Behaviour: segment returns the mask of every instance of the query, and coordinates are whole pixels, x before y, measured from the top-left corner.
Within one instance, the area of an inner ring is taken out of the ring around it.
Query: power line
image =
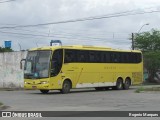
[[[113,39],[115,40],[107,39],[103,40],[103,39],[96,40],[84,39],[69,37],[59,36],[56,38],[55,36],[55,39],[61,39],[61,40],[64,44],[69,42],[71,44],[80,44],[78,43],[86,45],[92,45],[90,44],[94,45],[103,44],[101,45],[106,45],[108,46],[109,44],[116,45],[129,45],[130,47],[130,41],[124,41],[124,39]],[[30,38],[28,39],[34,41],[35,39],[33,38],[38,37],[38,44],[45,44],[45,45],[47,44],[39,41],[44,41],[44,40],[49,42],[48,40],[50,39],[43,39],[46,38],[50,38],[48,37],[32,36],[24,35],[24,36],[17,34],[11,34],[7,35],[8,38],[10,35],[14,37],[15,36],[23,39],[24,38]],[[6,36],[5,35],[2,34],[2,36]],[[37,42],[36,43],[37,45]]]
[[[113,15],[122,14],[126,13],[137,12],[137,9],[134,9],[130,10],[121,12],[106,14],[109,15]],[[148,7],[142,9],[145,10],[156,8],[155,6],[151,6],[153,7]],[[98,16],[86,17],[87,18],[102,17],[107,15],[100,15]],[[0,25],[12,25],[17,26],[19,25],[13,24],[0,23]],[[17,0],[13,0],[11,1],[15,1]],[[0,1],[4,1],[2,0],[0,0]],[[138,8],[138,10],[139,10],[139,9]],[[85,18],[84,17],[84,19],[85,19]]]
[[[124,38],[122,37],[118,37],[120,36],[112,38],[112,36],[108,37],[109,36],[98,37],[100,36],[96,37],[94,33],[92,36],[84,36],[72,34],[56,34],[48,36],[48,33],[44,34],[33,34],[34,31],[30,30],[32,31],[29,30],[29,32],[32,32],[32,34],[24,33],[24,32],[22,33],[6,31],[1,31],[2,34],[2,32],[9,35],[7,36],[11,36],[10,35],[16,36],[20,38],[35,38],[35,37],[37,38],[38,36],[38,40],[40,38],[44,40],[44,38],[52,38],[56,39],[67,40],[68,42],[68,39],[71,43],[76,42],[91,42],[91,41],[95,43],[100,43],[102,42],[106,43],[110,42],[108,43],[118,44],[116,43],[121,44],[130,44],[130,40],[128,40],[129,36]],[[18,30],[21,30],[19,27]],[[19,36],[24,36],[22,37]],[[28,30],[27,31],[28,33]]]
[[[98,39],[105,38],[109,38],[107,37],[112,38],[117,38],[117,36],[122,36],[119,38],[123,38],[126,37],[124,38],[128,37],[129,34],[127,33],[123,34],[117,33],[112,32],[111,34],[111,32],[107,33],[106,32],[102,34],[103,33],[96,33],[98,32],[94,33],[96,32],[92,33],[88,33],[84,32],[86,33],[82,32],[84,33],[80,32],[82,33],[77,32],[79,33],[71,32],[73,33],[69,32],[60,31],[62,32],[55,32],[55,30],[52,34],[51,32],[50,35],[55,36],[59,35],[62,36],[76,36],[77,38],[77,36],[81,38],[85,37],[86,38]],[[32,33],[30,34],[36,33],[40,33],[44,35],[48,35],[48,33],[46,32],[39,32],[31,30],[27,30],[18,28],[19,29],[16,28],[12,30],[19,30],[17,31],[21,30],[22,33],[22,30],[24,34],[24,32],[27,33]]]
[[[76,39],[72,38],[64,39],[64,38],[63,36],[61,40],[63,41],[67,41],[68,43],[68,39],[70,39],[70,43],[79,42],[82,44],[85,43],[91,43],[91,42],[92,41],[92,43],[102,43],[103,42],[104,43],[117,44],[130,44],[130,42],[124,41],[118,41],[120,39],[117,39],[117,41],[106,40],[104,41],[105,40],[90,40],[80,39]],[[24,37],[21,36],[20,38],[32,38],[34,41],[35,39],[34,40],[33,37],[25,36],[26,37],[22,36]],[[11,35],[13,36],[20,37],[16,35],[15,35]],[[44,39],[43,36],[41,39],[45,40]],[[58,37],[58,39],[60,38],[62,37]],[[4,34],[3,36],[5,36]],[[38,38],[40,38],[39,36]],[[8,35],[7,34],[7,36],[8,36]]]
[[[74,38],[72,37],[77,38],[77,37],[83,39],[85,38],[86,39],[98,40],[107,39],[113,39],[113,40],[115,39],[110,37],[111,38],[104,37],[98,37],[100,38],[96,37],[87,37],[89,36],[85,37],[87,36],[81,36],[73,35],[69,34],[71,35],[57,34],[48,36],[48,35],[37,34],[23,33],[12,32],[4,31],[0,31],[0,33],[11,34],[22,35],[26,36],[41,37],[47,37],[47,38],[51,37],[55,37],[68,38]],[[128,39],[126,38],[115,38],[116,39]]]
[[[111,14],[104,16],[106,15],[95,17],[82,18],[69,20],[56,22],[44,23],[40,24],[28,25],[21,25],[9,27],[0,27],[0,29],[6,29],[17,28],[32,27],[44,26],[48,25],[59,24],[69,23],[78,22],[87,21],[99,19],[104,19],[117,17],[128,16],[141,14],[152,13],[160,12],[159,10],[155,10],[157,11],[139,12],[134,13],[122,12],[117,14],[116,12],[116,14],[112,14],[111,16]]]
[[[49,33],[53,35],[58,35],[56,34],[61,35],[75,35],[82,36],[86,35],[84,36],[88,35],[92,36],[93,35],[103,36],[106,37],[106,35],[109,36],[107,35],[112,36],[114,35],[112,34],[116,35],[127,36],[125,35],[129,36],[127,35],[131,33],[129,32],[108,32],[102,31],[96,30],[98,31],[92,31],[92,29],[90,30],[78,30],[80,29],[76,30],[67,29],[66,28],[64,32],[64,28],[60,28],[63,30],[58,30],[58,32],[56,28],[56,30],[52,30],[54,31]],[[20,28],[15,28],[12,30],[18,31],[16,30],[20,31],[19,30],[24,32],[39,33],[44,34],[48,34],[48,32],[37,31],[39,30],[39,29],[35,31],[36,30],[31,30]]]
[[[81,44],[86,43],[103,43],[101,42],[105,43],[114,44],[120,44],[118,45],[122,44],[120,45],[125,44],[129,44],[130,46],[130,42],[128,39],[128,41],[124,39],[113,39],[115,40],[109,39],[104,39],[106,40],[102,39],[97,40],[89,39],[85,39],[75,38],[69,37],[65,37],[57,36],[59,37],[55,37],[55,39],[61,39],[61,41],[67,41],[68,42],[77,44],[79,41]],[[24,36],[26,37],[19,37],[22,38],[30,38],[34,40],[35,40],[34,37]],[[35,36],[42,39],[41,40],[45,41],[44,40],[44,37],[43,37]],[[15,35],[18,37],[20,36]],[[38,40],[40,40],[39,38]],[[45,40],[46,42],[46,39]]]
[[[3,3],[16,1],[17,0],[8,0],[4,1],[0,1],[0,3]]]

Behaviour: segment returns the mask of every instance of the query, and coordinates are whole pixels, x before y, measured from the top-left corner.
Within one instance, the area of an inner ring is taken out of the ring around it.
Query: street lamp
[[[147,24],[143,24],[139,30],[138,33],[140,33],[140,32],[145,25],[149,25],[149,23],[145,23]]]
[[[132,33],[132,50],[134,50],[134,33]],[[147,24],[143,24],[139,30],[138,33],[139,34],[143,27],[147,25],[149,25],[149,23],[145,23]]]

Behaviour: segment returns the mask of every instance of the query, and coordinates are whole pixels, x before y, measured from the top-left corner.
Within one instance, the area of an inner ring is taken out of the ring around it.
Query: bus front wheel
[[[117,85],[113,87],[113,89],[118,90],[122,90],[123,88],[123,80],[119,78],[118,77],[116,84]]]
[[[50,91],[48,90],[40,90],[41,93],[46,94]]]
[[[62,94],[66,94],[70,92],[71,87],[71,83],[67,80],[65,81],[64,81],[63,85],[61,90],[60,90]]]

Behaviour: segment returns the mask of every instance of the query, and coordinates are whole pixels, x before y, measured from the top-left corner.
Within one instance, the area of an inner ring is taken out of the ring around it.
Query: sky
[[[51,40],[61,40],[63,45],[86,45],[101,46],[110,47],[116,49],[131,49],[131,42],[130,38],[132,33],[140,33],[148,31],[155,29],[160,30],[160,23],[159,25],[160,17],[160,12],[152,12],[153,11],[160,11],[160,0],[15,0],[11,1],[7,0],[0,0],[0,46],[4,48],[4,41],[12,41],[12,48],[16,51],[22,50],[49,45]],[[97,19],[65,23],[30,27],[25,27],[5,28],[7,27],[22,26],[29,25],[33,25],[58,22],[72,20],[80,19],[97,16],[100,17],[116,14],[114,13],[125,14],[135,14],[132,15],[112,17],[101,19]],[[139,13],[144,13],[146,14],[136,14]],[[151,11],[152,13],[146,13]],[[144,25],[148,23],[150,25]]]

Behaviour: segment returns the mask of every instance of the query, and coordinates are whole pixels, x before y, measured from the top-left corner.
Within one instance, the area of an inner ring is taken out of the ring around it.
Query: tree
[[[6,48],[0,47],[0,52],[12,52],[14,51],[10,48]]]
[[[149,82],[156,82],[156,79],[159,80],[157,82],[160,82],[160,76],[157,76],[157,72],[159,68],[160,70],[160,50],[159,52],[157,51],[153,52],[153,51],[149,52],[144,53],[144,65],[147,70],[149,74],[148,78]]]
[[[148,73],[148,82],[160,82],[160,76],[157,76],[158,79],[155,79],[155,78],[157,74],[157,72],[160,68],[160,31],[152,29],[150,32],[139,33],[135,35],[135,48],[138,49],[142,50],[144,58],[144,66]]]

